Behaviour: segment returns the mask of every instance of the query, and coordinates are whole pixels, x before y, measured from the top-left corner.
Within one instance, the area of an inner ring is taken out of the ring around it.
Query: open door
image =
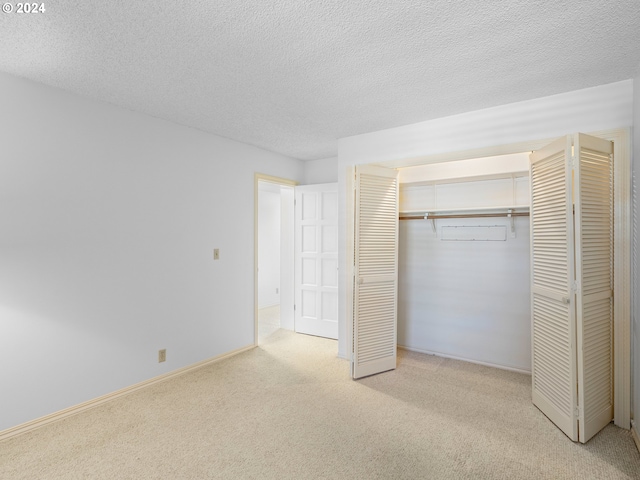
[[[576,258],[576,289],[578,368],[579,441],[583,443],[589,440],[613,419],[613,204],[613,142],[577,133],[574,143],[575,238]]]
[[[336,183],[299,186],[295,188],[296,205],[295,210],[295,285],[295,332],[336,339],[338,337],[338,191]]]
[[[397,332],[397,272],[398,240],[398,183],[396,170],[371,166],[359,166],[355,168],[354,255],[353,322],[351,370],[352,378],[356,379],[396,368]]]
[[[613,252],[613,228],[612,142],[579,134],[556,141],[531,155],[531,193],[532,391],[533,403],[572,440],[586,442],[611,420],[613,412],[612,391],[612,309],[611,304]]]
[[[578,440],[577,409],[577,387],[575,303],[572,299],[574,271],[572,184],[571,151],[571,138],[554,141],[548,146],[530,155],[531,173],[531,247],[532,369],[532,402],[573,441]]]

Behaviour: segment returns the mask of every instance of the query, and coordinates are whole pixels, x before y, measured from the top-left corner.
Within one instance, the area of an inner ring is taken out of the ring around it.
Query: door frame
[[[584,133],[609,140],[614,142],[614,424],[622,428],[630,429],[631,399],[631,244],[631,172],[631,139],[630,128],[620,128]],[[372,164],[390,168],[397,168],[478,158],[538,150],[559,137],[553,137],[474,149],[378,162]],[[353,180],[354,165],[349,165],[346,174],[346,259],[353,258],[354,244],[353,217],[354,213]],[[351,357],[352,347],[352,316],[354,290],[352,262],[347,261],[345,278],[346,301],[346,314],[345,321],[347,356]]]
[[[253,272],[254,306],[254,346],[258,346],[258,264],[258,219],[259,197],[259,182],[267,182],[283,186],[294,187],[299,184],[296,181],[280,177],[273,176],[256,172],[254,175],[254,268]]]

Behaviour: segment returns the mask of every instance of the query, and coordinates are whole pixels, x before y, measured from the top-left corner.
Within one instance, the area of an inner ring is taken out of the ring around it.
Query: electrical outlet
[[[219,260],[219,249],[217,248],[215,248],[213,252],[213,259],[215,260]]]
[[[162,349],[158,351],[158,361],[159,363],[167,361],[166,360],[166,349]]]
[[[277,291],[274,293],[279,294],[279,288],[274,289]]]

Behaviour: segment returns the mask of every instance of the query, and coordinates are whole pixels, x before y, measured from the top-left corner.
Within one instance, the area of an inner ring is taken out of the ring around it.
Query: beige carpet
[[[0,478],[5,479],[330,479],[640,479],[640,458],[629,432],[610,425],[586,445],[573,444],[530,403],[530,377],[453,360],[401,351],[397,370],[355,382],[348,378],[348,363],[335,357],[336,341],[279,331],[269,337],[261,347],[138,392],[38,430],[0,443]]]

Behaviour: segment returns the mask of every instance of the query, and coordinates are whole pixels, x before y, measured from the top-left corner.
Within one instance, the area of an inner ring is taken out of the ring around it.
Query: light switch
[[[213,259],[215,260],[219,260],[219,250],[217,247],[213,252]]]

